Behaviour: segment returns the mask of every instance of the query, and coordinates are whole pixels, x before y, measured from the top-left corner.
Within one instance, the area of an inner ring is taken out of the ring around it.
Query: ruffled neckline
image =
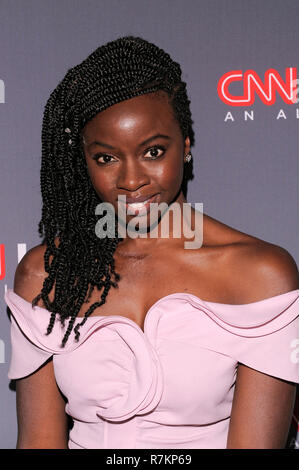
[[[218,323],[217,318],[221,323],[223,322],[229,327],[234,327],[247,329],[263,325],[271,320],[273,320],[290,307],[299,297],[299,288],[285,293],[280,294],[257,301],[243,304],[229,304],[204,300],[196,295],[191,293],[183,292],[177,292],[166,295],[157,300],[147,311],[144,318],[144,325],[143,330],[134,320],[122,315],[93,315],[88,317],[82,328],[94,322],[98,322],[104,320],[106,324],[110,322],[128,323],[144,335],[147,330],[149,319],[152,313],[161,304],[175,299],[185,301],[197,308],[201,307]],[[44,308],[39,306],[32,307],[31,303],[14,292],[13,289],[6,289],[5,298],[13,296],[18,304],[23,305],[35,311],[40,311],[49,316],[51,312]],[[76,317],[74,326],[82,321],[85,317]],[[55,321],[60,322],[59,317],[56,317]]]
[[[294,290],[263,299],[243,304],[230,304],[218,302],[213,302],[208,300],[204,300],[196,295],[189,292],[175,292],[164,296],[157,300],[147,311],[144,318],[144,330],[133,320],[123,315],[93,315],[88,317],[86,321],[98,320],[103,318],[108,319],[117,319],[122,322],[127,321],[134,324],[143,333],[144,333],[149,314],[161,303],[176,298],[186,300],[190,300],[190,303],[196,305],[201,304],[218,315],[221,319],[227,313],[237,313],[239,318],[242,311],[260,311],[265,313],[264,307],[275,306],[276,315],[274,317],[290,306],[299,296],[299,289],[294,289]],[[45,314],[49,315],[51,312],[43,307],[38,306],[32,307],[31,302],[16,294],[13,289],[7,289],[5,295],[12,295],[19,302],[36,311],[41,311]],[[77,317],[74,324],[80,323],[84,317]],[[241,323],[231,323],[233,325],[242,327]],[[271,318],[273,318],[273,309],[271,309]],[[244,328],[250,327],[250,325],[244,325]],[[56,317],[56,322],[60,319]],[[255,322],[252,326],[256,326]]]

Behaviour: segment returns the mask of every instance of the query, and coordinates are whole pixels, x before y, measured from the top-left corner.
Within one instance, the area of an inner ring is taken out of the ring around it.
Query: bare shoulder
[[[298,269],[295,260],[287,250],[280,246],[252,238],[254,239],[241,241],[232,245],[229,250],[226,269],[232,273],[231,278],[231,290],[235,285],[235,291],[236,303],[248,303],[261,300],[288,292],[299,288],[299,278]]]
[[[237,304],[254,302],[285,293],[299,288],[299,276],[297,264],[291,254],[284,248],[237,230],[208,216],[205,218],[206,222],[206,238],[211,246],[215,247],[216,258],[219,259],[219,267],[223,284],[233,302]]]
[[[32,248],[23,256],[16,269],[14,279],[14,292],[26,300],[30,302],[40,293],[45,279],[48,275],[44,267],[44,257],[46,249],[46,245],[40,244]],[[42,300],[40,300],[37,305],[43,306]],[[51,299],[51,294],[49,294],[49,298]]]

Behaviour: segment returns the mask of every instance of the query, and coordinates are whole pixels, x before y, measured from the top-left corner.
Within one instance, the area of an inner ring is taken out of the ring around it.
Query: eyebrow
[[[169,140],[171,140],[171,137],[167,135],[163,134],[155,134],[142,142],[137,146],[140,147],[147,144],[151,141],[158,138],[163,138]],[[83,142],[86,146],[88,148],[92,146],[93,145],[98,145],[111,149],[115,150],[115,147],[112,146],[106,143],[99,141],[94,141],[89,144],[86,145],[84,138],[83,137]]]

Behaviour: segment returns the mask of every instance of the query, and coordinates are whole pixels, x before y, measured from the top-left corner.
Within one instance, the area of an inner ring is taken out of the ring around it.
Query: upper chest
[[[220,251],[218,255],[218,268],[216,262],[215,253],[211,252],[192,253],[185,250],[184,252],[161,253],[143,258],[124,259],[119,257],[115,257],[115,270],[121,277],[117,288],[111,287],[103,304],[92,312],[91,316],[100,315],[120,315],[131,319],[143,329],[145,316],[150,308],[160,299],[170,294],[180,292],[191,293],[202,299],[227,303],[228,291],[224,285],[225,277],[223,272]],[[78,316],[82,317],[91,305],[95,302],[101,301],[101,292],[94,288],[88,304],[83,303]]]

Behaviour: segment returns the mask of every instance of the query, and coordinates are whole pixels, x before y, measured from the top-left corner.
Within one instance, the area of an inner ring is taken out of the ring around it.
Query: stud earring
[[[192,155],[190,151],[185,157],[187,163],[188,162],[189,163],[191,161],[192,157]]]

